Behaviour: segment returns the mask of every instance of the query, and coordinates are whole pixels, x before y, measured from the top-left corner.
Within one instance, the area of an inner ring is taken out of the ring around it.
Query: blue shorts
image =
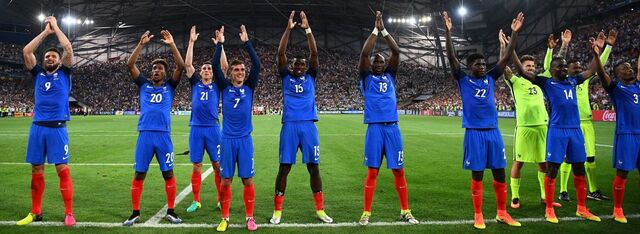
[[[31,125],[29,137],[26,158],[26,162],[30,163],[33,165],[43,165],[46,157],[48,164],[67,164],[69,161],[69,139],[66,127],[58,128],[46,127],[33,124]]]
[[[236,163],[238,168],[238,176],[241,178],[252,178],[254,175],[254,150],[251,135],[240,138],[222,138],[220,168],[221,178],[231,178],[235,175]]]
[[[206,151],[208,155],[211,162],[218,162],[220,159],[220,130],[219,126],[191,126],[189,138],[190,159],[192,163],[201,163],[203,160],[204,152]]]
[[[503,140],[500,132],[498,128],[490,129],[468,129],[465,130],[463,149],[463,168],[467,170],[476,171],[483,171],[486,169],[504,169],[506,166],[506,155]]]
[[[634,134],[616,134],[614,139],[613,154],[613,167],[619,170],[628,171],[632,171],[640,168],[640,135]]]
[[[136,145],[136,149],[134,159],[134,167],[135,171],[144,173],[148,171],[149,165],[154,156],[156,156],[161,171],[165,172],[173,169],[174,165],[174,155],[173,146],[169,132],[153,131],[140,131]]]
[[[319,140],[317,127],[313,121],[302,121],[298,122],[287,122],[283,123],[280,134],[279,155],[281,165],[282,164],[296,164],[296,157],[298,149],[300,149],[302,153],[302,159],[303,163],[319,164],[320,152]]]
[[[386,157],[387,165],[387,169],[400,169],[404,167],[404,162],[402,138],[398,124],[396,123],[374,123],[368,124],[365,140],[365,150],[364,165],[368,167],[377,168],[381,166],[383,155]]]
[[[546,161],[553,163],[561,163],[565,161],[565,155],[566,157],[566,162],[571,164],[576,163],[584,163],[586,160],[586,153],[584,137],[581,128],[570,128],[566,129],[558,128],[549,128],[548,132],[546,150]]]

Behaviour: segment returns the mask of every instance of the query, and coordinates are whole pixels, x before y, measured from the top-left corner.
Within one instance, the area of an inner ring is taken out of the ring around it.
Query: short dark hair
[[[231,67],[237,65],[244,64],[244,62],[243,61],[238,59],[234,59],[229,65]]]
[[[165,59],[157,58],[159,59],[154,59],[152,62],[152,66],[156,64],[162,64],[164,66],[165,72],[168,68],[168,64]]]
[[[581,61],[577,59],[571,59],[567,61],[567,64],[577,63],[581,63]]]
[[[207,61],[202,64],[204,65],[212,65],[212,63],[208,61]]]
[[[59,52],[58,48],[54,47],[51,47],[45,50],[45,54],[49,52],[54,52],[58,54],[60,56],[62,55],[60,51]]]
[[[307,59],[307,57],[301,54],[297,54],[292,57],[295,59]]]
[[[553,65],[553,64],[558,62],[559,61],[565,60],[564,59],[563,57],[555,56],[554,56],[551,61],[551,65]]]
[[[478,59],[485,59],[484,55],[478,53],[475,53],[471,54],[466,58],[467,66],[471,66],[474,61]]]
[[[531,55],[523,55],[520,60],[523,62],[526,61],[531,61],[535,62],[535,57],[534,57]]]

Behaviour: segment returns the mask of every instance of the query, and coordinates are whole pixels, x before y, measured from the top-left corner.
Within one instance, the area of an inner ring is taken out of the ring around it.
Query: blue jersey
[[[190,126],[218,126],[218,111],[219,91],[217,85],[214,83],[205,84],[200,80],[200,76],[194,73],[189,79],[192,89],[192,110],[190,118]]]
[[[316,68],[310,67],[306,72],[306,73],[299,77],[294,77],[287,68],[280,71],[282,90],[284,101],[284,110],[282,118],[282,122],[303,121],[318,121],[317,110],[315,102],[315,83],[317,72]]]
[[[175,90],[178,84],[179,83],[171,79],[166,80],[160,87],[154,87],[152,83],[145,78],[141,73],[134,82],[139,86],[139,98],[141,115],[138,124],[138,131],[157,131],[170,132],[171,125],[170,116],[171,108]]]
[[[382,75],[375,75],[370,71],[361,72],[360,77],[360,85],[361,91],[364,97],[364,124],[374,123],[397,122],[398,120],[397,101],[395,87],[395,77],[396,71],[389,67],[387,67]]]
[[[220,65],[220,61],[222,46],[221,42],[217,45],[212,63],[214,71],[215,81],[221,93],[222,110],[224,117],[222,127],[222,138],[239,138],[249,136],[252,131],[252,119],[251,121],[254,90],[258,84],[260,68],[260,61],[250,41],[247,41],[244,45],[251,58],[252,64],[249,76],[241,87],[234,87],[231,82],[225,77]]]
[[[41,66],[37,65],[30,71],[34,80],[34,92],[35,102],[33,122],[56,121],[70,121],[69,102],[69,96],[71,89],[71,69],[62,65],[53,74],[48,74]]]
[[[474,77],[466,74],[462,69],[458,69],[454,74],[454,76],[458,82],[458,86],[463,106],[462,128],[481,129],[486,129],[497,128],[497,111],[495,101],[494,92],[495,80],[503,74],[499,67],[495,67],[481,77]]]
[[[578,75],[576,76],[570,76],[566,79],[562,81],[556,80],[542,76],[537,76],[535,81],[533,83],[541,87],[550,105],[551,111],[551,116],[549,124],[549,128],[580,128],[580,120],[576,94],[576,86],[584,82],[584,77]]]
[[[639,103],[640,95],[640,82],[636,81],[629,85],[626,85],[618,81],[614,81],[609,87],[605,87],[605,89],[609,94],[612,100],[616,110],[616,134],[640,134],[640,107]]]

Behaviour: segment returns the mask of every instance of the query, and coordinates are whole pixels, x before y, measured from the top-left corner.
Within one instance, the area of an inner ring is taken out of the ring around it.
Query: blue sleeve
[[[279,72],[280,78],[284,78],[290,74],[289,70],[287,69],[289,68],[282,68],[284,69],[280,69]]]
[[[166,81],[167,83],[168,84],[175,90],[177,86],[178,86],[180,81],[178,79],[177,81],[170,78],[171,79],[169,79]]]
[[[195,85],[200,79],[199,75],[197,73],[193,73],[191,77],[189,77],[189,82],[191,86]]]
[[[611,95],[613,96],[615,87],[617,86],[619,81],[615,81],[615,80],[611,82],[609,86],[607,86],[604,84],[603,83],[603,88]]]
[[[43,72],[43,70],[41,66],[39,65],[35,65],[30,71],[30,72],[32,75],[32,79],[35,80],[38,74],[38,73]]]
[[[223,71],[222,72],[220,61],[222,48],[222,44],[218,43],[215,48],[214,56],[212,62],[214,80],[220,91],[221,90],[222,90],[230,85],[229,81],[227,81]]]
[[[397,70],[391,67],[392,66],[388,66],[386,67],[384,72],[387,73],[391,74],[395,80],[396,77],[397,71]]]
[[[259,58],[256,53],[255,50],[252,45],[251,41],[247,41],[245,44],[245,48],[250,56],[252,64],[251,70],[247,81],[247,86],[254,90],[256,86],[257,87],[259,79],[259,75],[261,67],[261,63]]]
[[[306,74],[310,75],[310,76],[314,78],[312,79],[316,79],[317,75],[317,68],[311,67],[309,67],[306,72]]]
[[[545,85],[547,80],[551,79],[543,76],[536,76],[536,79],[532,83],[539,86],[540,88],[544,88]]]
[[[371,74],[371,71],[367,70],[368,71],[361,71],[360,74],[360,80],[365,80],[365,78]]]
[[[134,83],[139,87],[140,87],[146,83],[148,83],[148,81],[141,72],[138,77],[134,80]]]
[[[495,80],[499,78],[499,77],[503,75],[503,71],[497,66],[493,66],[495,67],[491,69],[488,74]]]
[[[454,71],[452,75],[453,75],[453,77],[457,80],[459,80],[468,75],[461,69],[463,68],[458,68],[458,69]]]
[[[61,71],[65,73],[70,77],[71,73],[72,73],[72,69],[69,67],[62,65],[61,65],[59,69]]]

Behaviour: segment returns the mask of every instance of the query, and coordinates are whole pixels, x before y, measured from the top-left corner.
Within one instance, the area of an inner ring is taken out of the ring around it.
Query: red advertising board
[[[592,113],[592,120],[594,121],[598,121],[615,122],[616,120],[616,112],[612,110],[593,110]]]

